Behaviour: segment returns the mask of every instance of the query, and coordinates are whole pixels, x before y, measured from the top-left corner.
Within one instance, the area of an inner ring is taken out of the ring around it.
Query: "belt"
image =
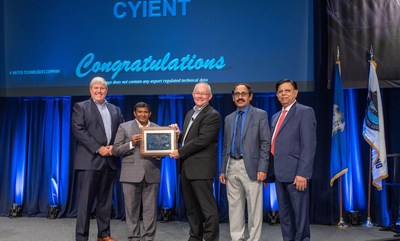
[[[243,158],[243,156],[241,155],[237,157],[236,157],[232,155],[230,155],[230,158],[236,160],[244,159]]]

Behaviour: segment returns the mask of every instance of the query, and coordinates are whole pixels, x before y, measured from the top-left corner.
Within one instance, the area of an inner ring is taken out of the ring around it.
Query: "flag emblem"
[[[332,136],[336,135],[338,131],[339,131],[343,132],[345,128],[345,123],[343,120],[344,116],[343,112],[340,111],[338,105],[334,104],[333,113],[332,131]]]

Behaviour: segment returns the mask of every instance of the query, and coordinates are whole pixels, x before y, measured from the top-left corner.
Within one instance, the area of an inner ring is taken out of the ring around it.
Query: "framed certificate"
[[[175,134],[175,130],[169,127],[142,127],[141,130],[142,140],[140,143],[140,154],[144,156],[166,156],[170,154],[173,150],[177,148],[177,139]]]

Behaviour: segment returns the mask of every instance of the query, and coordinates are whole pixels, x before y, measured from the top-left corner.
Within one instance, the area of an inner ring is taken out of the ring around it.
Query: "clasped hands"
[[[113,146],[111,145],[107,145],[109,146],[102,146],[98,149],[98,153],[102,156],[112,156],[112,150]]]

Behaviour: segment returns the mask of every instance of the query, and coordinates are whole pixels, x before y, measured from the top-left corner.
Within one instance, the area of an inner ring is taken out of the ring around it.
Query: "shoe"
[[[117,240],[111,237],[101,237],[103,238],[98,238],[97,241],[117,241]]]

